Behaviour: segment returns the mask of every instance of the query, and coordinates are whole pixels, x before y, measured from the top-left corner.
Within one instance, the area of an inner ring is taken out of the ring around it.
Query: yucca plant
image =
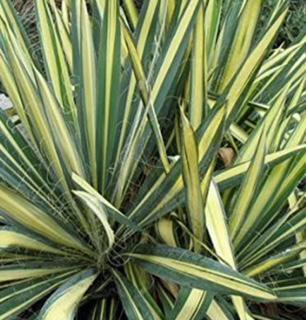
[[[306,123],[305,102],[306,38],[285,50],[270,50],[286,16],[286,1],[278,1],[260,33],[258,28],[263,4],[261,0],[236,1],[156,0],[144,1],[139,13],[132,0],[116,1],[93,0],[88,4],[85,0],[63,1],[60,10],[54,0],[36,0],[36,13],[44,64],[32,53],[30,41],[9,0],[1,0],[0,5],[0,77],[18,115],[14,121],[2,112],[0,118],[1,145],[0,190],[1,229],[0,234],[0,319],[84,319],[268,319],[258,303],[282,303],[305,306],[306,296],[306,239],[303,233],[306,227],[305,192],[297,187],[305,175],[306,149],[305,139]],[[218,158],[219,148],[235,150],[235,157],[225,169]]]

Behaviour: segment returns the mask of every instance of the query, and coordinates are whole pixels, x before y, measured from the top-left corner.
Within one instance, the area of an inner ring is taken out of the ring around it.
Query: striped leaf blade
[[[54,292],[46,302],[40,312],[38,319],[43,320],[48,320],[59,319],[68,320],[73,319],[76,313],[78,305],[81,301],[84,295],[89,288],[92,284],[96,277],[96,273],[92,270],[87,270],[73,276]]]
[[[74,194],[79,197],[90,210],[94,215],[94,217],[97,217],[99,222],[101,223],[106,234],[108,241],[107,250],[111,248],[113,245],[115,241],[115,235],[113,230],[109,222],[108,217],[104,208],[101,204],[97,199],[97,198],[90,194],[86,192],[80,191],[74,191]],[[96,219],[93,219],[93,223],[95,223]],[[97,231],[94,229],[93,233]]]
[[[129,281],[125,277],[119,273],[114,271],[113,273],[116,280],[116,283],[127,317],[132,320],[136,319],[143,320],[154,320],[155,318],[148,306],[145,300],[145,298],[139,290]]]
[[[97,91],[96,82],[97,63],[94,48],[93,33],[90,19],[85,0],[77,0],[72,2],[72,8],[71,12],[72,16],[72,41],[74,50],[73,53],[73,67],[75,94],[77,105],[77,109],[80,132],[81,145],[84,159],[89,164],[88,169],[90,173],[91,180],[96,187],[98,183],[97,179],[96,138],[96,95]]]
[[[193,289],[182,287],[180,290],[178,297],[176,301],[173,309],[168,316],[168,320],[182,320],[186,319],[195,320],[201,320],[205,316],[210,305],[212,301],[213,296],[211,292],[209,292],[197,289]]]
[[[16,261],[18,257],[15,256],[11,264],[2,265],[0,268],[0,283],[7,283],[10,281],[16,281],[26,279],[32,279],[59,274],[66,272],[72,271],[75,267],[68,264],[62,264],[58,263],[58,265],[51,264],[50,262],[43,262],[45,263],[30,260],[21,262],[18,264]]]
[[[252,51],[239,71],[232,84],[230,84],[227,93],[227,100],[228,116],[237,113],[236,107],[239,100],[254,77],[255,72],[257,71],[261,64],[274,38],[282,24],[287,12],[288,11],[284,10],[277,19],[254,49]]]
[[[70,247],[88,252],[88,249],[76,237],[72,235],[54,220],[51,216],[44,212],[39,208],[8,188],[1,186],[0,189],[0,195],[1,203],[0,208],[5,212],[7,216],[23,226],[57,243]]]
[[[3,320],[8,319],[14,317],[18,315],[32,305],[47,295],[58,287],[70,276],[71,276],[71,272],[58,275],[41,278],[34,280],[33,279],[11,284],[6,289],[0,290],[0,319]]]
[[[205,226],[204,203],[200,186],[199,163],[198,147],[194,132],[188,120],[181,109],[182,135],[182,163],[184,184],[185,186],[186,202],[190,226],[193,233],[198,240],[203,241],[205,230]],[[194,244],[194,248],[196,252],[201,252],[201,247],[196,241]]]
[[[242,295],[243,296],[266,300],[275,300],[276,296],[271,289],[245,276],[230,268],[210,259],[183,249],[175,248],[171,248],[164,246],[156,246],[144,245],[138,247],[135,252],[127,254],[134,259],[147,271],[158,276],[183,285],[204,290],[210,290],[214,292],[218,292]]]
[[[249,0],[245,2],[242,11],[239,16],[238,25],[239,32],[236,32],[233,40],[225,69],[221,80],[219,85],[221,90],[225,90],[224,89],[232,79],[239,68],[243,63],[250,50],[260,12],[262,8],[262,0]]]
[[[1,228],[0,229],[0,246],[1,250],[5,249],[18,248],[22,248],[42,252],[46,252],[58,254],[63,254],[63,251],[53,245],[53,243],[44,240],[30,233],[27,233],[16,228],[6,226]]]
[[[256,152],[249,168],[245,176],[241,186],[238,192],[238,195],[232,210],[230,225],[230,233],[232,238],[234,239],[242,225],[244,221],[252,201],[256,195],[259,188],[259,184],[261,180],[263,169],[264,160],[266,152],[266,135],[264,131],[257,145]]]
[[[38,22],[40,30],[42,50],[44,55],[45,66],[49,80],[52,85],[55,95],[60,103],[61,106],[67,113],[70,112],[73,119],[76,120],[76,108],[73,101],[73,95],[68,66],[65,60],[65,55],[63,50],[67,44],[61,44],[55,26],[52,22],[52,16],[46,0],[43,0],[36,3],[36,7]],[[68,45],[69,43],[69,37],[68,40]]]
[[[198,9],[198,14],[193,36],[192,62],[190,88],[191,93],[190,96],[190,121],[193,128],[195,130],[199,127],[203,119],[206,112],[208,93],[208,88],[207,55],[206,46],[205,23],[205,14],[204,3],[202,3],[199,10]]]
[[[209,319],[213,319],[228,320],[233,320],[234,318],[234,316],[228,312],[229,311],[223,309],[222,307],[217,301],[213,300],[207,312]]]
[[[226,216],[224,205],[216,183],[213,179],[210,183],[206,204],[205,212],[207,221],[207,229],[213,244],[215,250],[217,254],[220,258],[220,262],[226,263],[235,270],[237,270],[237,266],[227,221]],[[241,319],[249,319],[247,308],[243,299],[242,298],[233,296],[232,299],[238,313]]]
[[[121,64],[120,65],[121,45],[121,31],[119,19],[119,10],[117,1],[107,1],[104,12],[100,35],[97,64],[96,80],[96,113],[94,113],[96,143],[97,153],[96,160],[98,165],[97,169],[97,173],[101,181],[99,189],[104,192],[108,179],[108,169],[115,156],[116,152],[115,138],[117,137],[118,129],[118,124],[119,114],[123,111],[119,109],[119,96]]]

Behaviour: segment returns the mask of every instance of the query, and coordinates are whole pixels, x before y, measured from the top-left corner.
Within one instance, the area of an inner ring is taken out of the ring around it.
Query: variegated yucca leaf
[[[275,48],[274,41],[287,13],[286,0],[279,0],[268,17],[262,16],[263,0],[167,0],[145,0],[140,7],[132,0],[64,0],[59,6],[56,0],[35,0],[37,26],[41,56],[37,55],[11,0],[1,0],[0,5],[0,79],[13,105],[13,110],[0,114],[0,319],[110,319],[199,320],[266,319],[255,303],[278,303],[305,306],[306,236],[305,185],[306,151],[306,35],[287,48]],[[232,153],[225,165],[219,149]]]

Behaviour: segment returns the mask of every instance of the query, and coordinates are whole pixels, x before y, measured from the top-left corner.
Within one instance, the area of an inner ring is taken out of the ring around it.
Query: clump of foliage
[[[306,33],[306,3],[300,1],[293,5],[286,22],[285,29],[287,32],[289,40],[292,42],[299,38]]]
[[[0,5],[0,78],[18,114],[18,121],[13,122],[4,112],[0,112],[0,210],[1,218],[0,241],[0,320],[19,316],[23,319],[163,319],[263,319],[267,314],[263,304],[285,304],[305,307],[306,295],[306,239],[304,233],[306,226],[305,193],[297,188],[306,173],[306,118],[305,107],[306,37],[284,50],[272,50],[275,39],[285,20],[288,8],[285,0],[278,1],[261,32],[258,25],[264,2],[260,0],[236,1],[225,11],[228,0],[145,1],[139,13],[133,1],[63,1],[59,9],[54,0],[36,1],[36,15],[43,59],[37,59],[27,34],[10,0],[1,0]],[[221,165],[219,155],[227,155],[226,166]]]
[[[289,3],[289,7],[288,14],[283,26],[280,31],[276,44],[280,44],[288,46],[289,44],[294,42],[302,38],[306,33],[306,4],[304,0],[290,0]],[[264,2],[264,11],[263,18],[270,15],[275,5],[275,0],[269,0]]]

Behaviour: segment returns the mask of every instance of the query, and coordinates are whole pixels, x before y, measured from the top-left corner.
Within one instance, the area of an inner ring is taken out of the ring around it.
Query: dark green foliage
[[[296,41],[302,37],[306,34],[306,2],[303,0],[290,0],[289,3],[289,13],[285,23],[282,28],[280,32],[279,36],[275,44],[276,46],[283,45],[287,46],[291,43]],[[273,9],[273,7],[278,0],[266,0],[264,5],[264,9],[265,13],[262,17],[268,17]]]

